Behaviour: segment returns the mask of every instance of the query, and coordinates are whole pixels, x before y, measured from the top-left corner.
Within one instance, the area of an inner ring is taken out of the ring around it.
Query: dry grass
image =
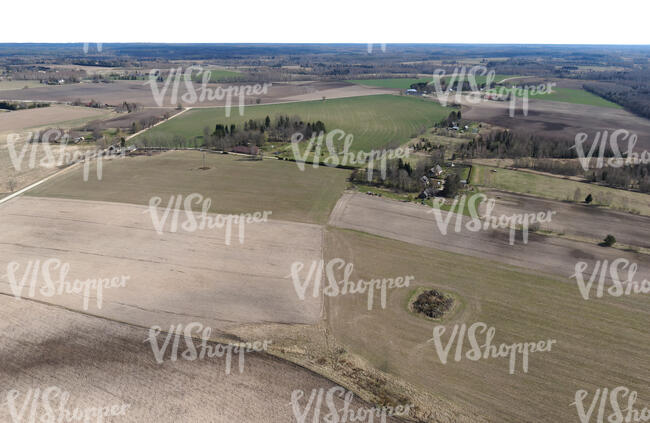
[[[104,162],[102,181],[93,176],[84,183],[81,169],[67,173],[34,189],[29,195],[129,203],[148,205],[152,196],[160,196],[166,205],[171,195],[199,193],[212,199],[210,211],[216,213],[243,213],[253,210],[266,210],[272,212],[271,218],[276,219],[309,223],[324,223],[345,186],[349,171],[325,167],[315,168],[307,165],[303,173],[295,163],[275,160],[252,161],[240,156],[213,154],[206,154],[206,170],[199,170],[203,165],[203,154],[199,152],[167,152],[150,157],[135,157]],[[90,174],[96,175],[94,165]]]
[[[390,291],[387,308],[367,311],[365,295],[348,295],[326,299],[333,335],[349,350],[365,358],[374,366],[411,383],[429,393],[450,400],[457,406],[477,408],[488,421],[511,422],[564,422],[577,420],[576,408],[571,406],[577,389],[586,389],[593,393],[596,387],[624,385],[638,391],[641,401],[650,395],[646,377],[650,352],[650,334],[647,323],[650,316],[647,296],[639,295],[627,297],[583,300],[574,282],[557,279],[480,259],[454,254],[345,230],[332,229],[326,236],[326,258],[342,257],[355,265],[351,279],[412,275],[417,278],[411,289],[422,287],[435,288],[456,295],[461,301],[460,308],[443,320],[443,324],[484,322],[496,328],[495,344],[556,339],[557,343],[550,353],[531,354],[528,374],[523,374],[519,360],[516,374],[508,375],[508,359],[496,359],[441,363],[431,342],[434,323],[408,312],[407,303],[412,291],[402,289]]]

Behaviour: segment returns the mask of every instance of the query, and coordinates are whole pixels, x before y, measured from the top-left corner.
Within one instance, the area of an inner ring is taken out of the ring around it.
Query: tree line
[[[427,186],[422,177],[428,177],[430,169],[444,162],[444,150],[439,150],[434,152],[426,157],[419,160],[413,165],[400,159],[391,159],[386,161],[386,173],[384,178],[375,163],[371,180],[368,180],[368,176],[367,169],[363,168],[355,169],[350,176],[350,181],[354,183],[384,187],[410,193],[420,192]]]

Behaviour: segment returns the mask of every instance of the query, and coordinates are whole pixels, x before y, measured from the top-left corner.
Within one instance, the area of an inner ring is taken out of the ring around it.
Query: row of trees
[[[266,142],[290,142],[293,135],[299,133],[303,135],[303,139],[309,139],[312,135],[327,132],[324,123],[320,121],[312,122],[306,122],[297,116],[291,117],[280,114],[273,122],[269,115],[264,119],[258,120],[250,119],[242,125],[217,123],[212,133],[206,126],[203,133],[204,145],[209,148],[214,148],[220,150],[228,150],[239,145],[260,147]]]
[[[586,172],[578,160],[533,159],[531,158],[519,158],[514,160],[514,167],[527,168],[545,172],[570,176],[580,176],[585,178],[590,181],[618,188],[629,189],[637,189],[642,192],[650,192],[650,164],[635,164],[618,167],[605,166],[597,168],[595,159],[590,160],[590,168]]]
[[[51,103],[39,102],[16,102],[0,101],[0,109],[8,110],[12,111],[28,109],[40,108],[49,107]]]
[[[121,113],[130,113],[142,110],[145,109],[143,105],[139,103],[130,103],[125,101],[121,104],[115,107],[116,112]]]
[[[555,138],[530,132],[503,130],[496,130],[489,133],[476,136],[473,140],[465,144],[460,145],[457,150],[457,156],[463,158],[519,158],[523,157],[542,158],[576,158],[577,156],[574,146],[574,141],[561,138]],[[608,146],[605,151],[605,157],[613,157],[613,152]]]
[[[387,160],[386,165],[386,179],[383,178],[377,162],[374,165],[372,177],[370,181],[368,179],[368,174],[366,169],[355,169],[352,173],[350,178],[351,182],[386,187],[409,193],[421,192],[426,186],[422,179],[429,176],[429,170],[438,164],[442,164],[444,160],[444,151],[439,151],[419,160],[413,165],[400,159]]]

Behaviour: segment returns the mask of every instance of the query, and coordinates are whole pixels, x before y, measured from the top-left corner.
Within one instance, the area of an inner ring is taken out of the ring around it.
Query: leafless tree
[[[17,186],[17,181],[15,178],[11,177],[10,177],[7,182],[7,188],[13,193],[15,190]]]

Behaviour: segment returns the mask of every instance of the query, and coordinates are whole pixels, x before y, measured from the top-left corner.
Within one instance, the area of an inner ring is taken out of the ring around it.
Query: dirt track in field
[[[112,83],[86,83],[41,87],[25,90],[9,90],[0,92],[0,99],[69,102],[79,100],[86,102],[93,100],[103,104],[117,105],[126,101],[138,103],[148,107],[159,107],[150,85],[142,81],[120,81]],[[365,95],[391,93],[396,91],[377,88],[360,86],[343,82],[323,82],[318,81],[302,83],[272,83],[265,94],[245,94],[245,105],[257,104],[257,98],[263,104],[292,101],[320,100],[324,96],[328,98],[351,97]],[[183,82],[179,86],[178,99],[172,100],[172,83],[163,96],[164,100],[162,106],[167,107],[175,107],[179,104],[186,106],[222,106],[226,104],[226,98],[196,102],[189,102],[181,97],[189,91]],[[213,93],[218,87],[227,88],[231,86],[254,86],[254,83],[234,83],[232,84],[208,84],[207,88]],[[239,97],[233,94],[232,101],[233,107],[239,104]],[[194,83],[193,87],[198,96],[201,92],[200,84]],[[159,89],[162,94],[164,89],[161,83]]]
[[[13,389],[20,393],[14,404],[20,409],[30,389],[57,387],[71,395],[65,409],[127,405],[124,415],[103,419],[107,422],[150,422],[173,423],[216,422],[220,423],[243,422],[262,422],[283,423],[295,420],[291,399],[293,390],[302,390],[306,394],[299,402],[299,412],[303,412],[313,389],[331,389],[335,384],[305,369],[261,353],[245,353],[243,372],[239,373],[239,355],[232,358],[230,375],[226,373],[226,366],[224,357],[215,357],[192,361],[181,360],[173,362],[168,360],[161,364],[156,363],[150,344],[142,341],[149,336],[147,330],[69,311],[31,301],[21,301],[0,294],[0,363],[0,421],[13,422],[6,394]],[[355,397],[349,408],[355,411],[373,407]],[[46,411],[38,401],[35,414],[39,419]],[[49,404],[56,410],[60,399],[54,396]],[[30,402],[21,421],[28,421],[31,406]],[[323,400],[321,416],[330,412]],[[344,403],[335,396],[336,408],[341,409]],[[310,422],[314,407],[307,414]],[[389,417],[388,422],[398,421]]]
[[[509,110],[510,102],[484,101],[474,105],[464,100],[462,110],[463,118],[473,120],[485,122],[499,126],[557,138],[575,139],[577,133],[582,132],[589,134],[588,141],[593,142],[596,131],[624,129],[638,135],[638,141],[634,151],[640,154],[644,150],[650,149],[650,121],[621,109],[608,108],[543,100],[529,99],[528,114],[523,115],[521,99],[517,99],[517,104],[514,117],[510,117]],[[622,151],[627,151],[627,141],[619,141]]]
[[[29,261],[56,259],[71,266],[67,280],[82,280],[128,276],[126,287],[106,289],[103,293],[103,303],[100,310],[93,291],[88,307],[91,313],[142,326],[158,325],[162,327],[199,320],[207,326],[224,331],[241,325],[254,323],[311,324],[318,322],[321,315],[321,298],[309,296],[303,301],[298,298],[291,279],[287,277],[293,261],[310,262],[321,258],[322,231],[321,226],[272,220],[265,223],[247,223],[240,239],[242,225],[232,224],[229,246],[226,228],[205,229],[194,232],[170,231],[171,217],[167,222],[161,235],[157,233],[147,207],[115,203],[23,197],[0,205],[0,293],[12,293],[10,279],[5,274],[11,261],[19,264],[16,280],[23,277]],[[82,294],[42,296],[37,290],[36,299],[78,310],[83,308]],[[42,273],[37,279],[39,288],[46,283]],[[183,211],[179,223],[185,222]]]
[[[461,232],[455,232],[456,216],[452,218],[445,236],[439,228],[431,208],[419,205],[388,200],[357,193],[346,193],[338,202],[330,218],[330,224],[337,227],[352,229],[424,246],[460,254],[480,257],[531,270],[538,271],[567,278],[575,272],[576,263],[580,260],[589,264],[589,269],[593,269],[596,260],[624,258],[639,265],[638,279],[650,279],[650,256],[642,254],[597,246],[585,243],[530,233],[527,244],[522,243],[522,233],[517,230],[514,245],[509,245],[509,233],[503,230],[488,229],[475,232],[466,229],[465,223],[470,219],[462,216]],[[441,212],[442,219],[446,218],[449,213]]]
[[[648,234],[650,230],[650,217],[634,215],[581,204],[567,203],[500,191],[490,191],[485,193],[489,199],[495,199],[495,207],[492,215],[498,216],[503,214],[509,215],[524,213],[536,213],[543,211],[551,210],[556,212],[549,223],[541,224],[541,228],[561,234],[574,235],[581,237],[602,241],[607,234],[614,234],[618,242],[628,245],[650,248],[650,238]],[[486,203],[482,203],[480,209],[481,216],[485,211]]]

